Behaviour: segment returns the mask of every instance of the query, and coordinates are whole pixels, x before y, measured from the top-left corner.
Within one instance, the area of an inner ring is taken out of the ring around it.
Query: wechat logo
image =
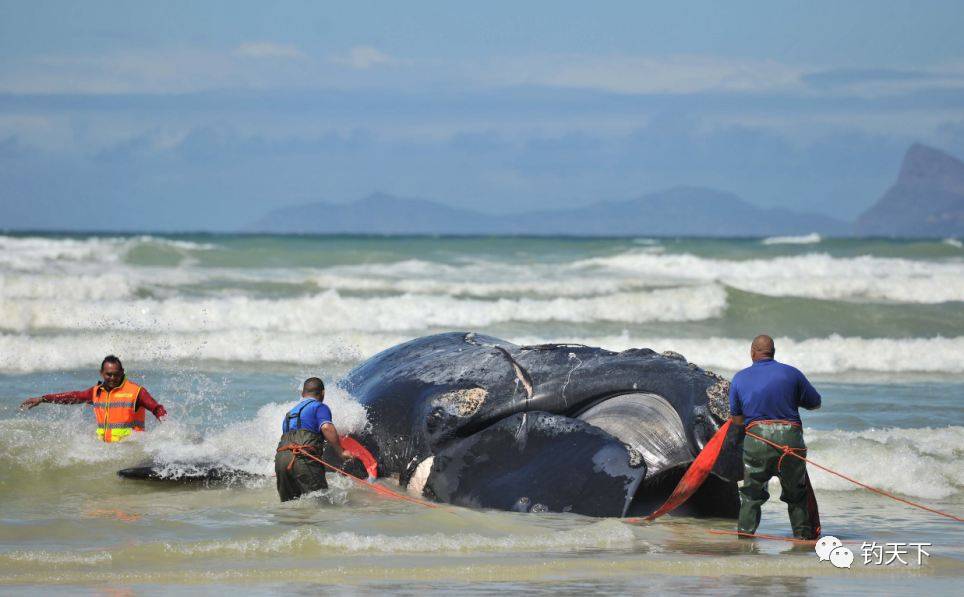
[[[835,537],[831,536],[823,536],[815,543],[815,551],[819,558],[819,561],[828,561],[837,568],[850,568],[854,560],[854,553],[848,548],[843,546],[841,541]]]

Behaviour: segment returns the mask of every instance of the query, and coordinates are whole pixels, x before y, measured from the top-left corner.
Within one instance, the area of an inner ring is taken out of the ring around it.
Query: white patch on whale
[[[431,471],[434,460],[434,456],[430,456],[421,462],[420,462],[411,476],[407,485],[408,492],[414,495],[421,497]]]

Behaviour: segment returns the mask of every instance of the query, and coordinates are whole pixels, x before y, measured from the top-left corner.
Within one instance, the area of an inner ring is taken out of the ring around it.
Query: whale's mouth
[[[689,446],[683,424],[675,408],[662,396],[652,393],[629,393],[611,397],[597,403],[575,417],[605,431],[618,439],[642,457],[647,467],[647,479],[654,477],[669,469],[689,463],[694,457]]]
[[[688,441],[682,420],[674,407],[662,396],[652,393],[629,393],[611,397],[593,405],[576,417],[581,420],[605,431],[624,443],[631,454],[640,454],[646,466],[646,476],[637,489],[625,514],[629,516],[646,516],[661,505],[670,494],[695,456]],[[734,516],[736,502],[733,485],[710,474],[702,486],[678,512],[696,516]],[[724,494],[730,499],[720,499]]]

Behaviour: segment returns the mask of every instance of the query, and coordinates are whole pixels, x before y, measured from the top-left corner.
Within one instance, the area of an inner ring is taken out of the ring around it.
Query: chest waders
[[[296,410],[287,414],[283,426],[284,432],[281,436],[275,458],[275,468],[278,493],[282,502],[293,500],[304,494],[328,488],[324,468],[321,464],[303,456],[293,454],[289,448],[293,446],[300,446],[320,458],[323,453],[325,442],[323,435],[317,432],[301,428],[301,412],[312,402],[307,402]]]
[[[761,507],[770,497],[766,487],[773,476],[779,477],[781,488],[781,500],[787,503],[789,518],[794,536],[805,539],[815,539],[809,504],[811,491],[804,462],[799,459],[785,456],[784,452],[748,435],[744,440],[743,460],[744,464],[744,481],[740,491],[740,510],[738,531],[742,533],[755,533],[760,523]],[[753,433],[782,446],[787,446],[802,457],[807,454],[801,426],[794,422],[761,420],[752,422],[747,428],[748,432],[752,427]]]

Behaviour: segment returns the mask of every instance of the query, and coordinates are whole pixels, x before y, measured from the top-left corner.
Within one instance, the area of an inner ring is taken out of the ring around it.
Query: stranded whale
[[[509,510],[571,512],[593,516],[620,516],[648,514],[666,497],[694,457],[728,417],[728,381],[689,363],[679,354],[640,349],[618,352],[579,345],[518,346],[493,337],[466,333],[448,333],[419,338],[381,352],[350,371],[339,384],[366,406],[371,427],[358,439],[377,456],[382,474],[396,474],[409,491],[434,500],[465,506]],[[734,434],[721,454],[711,477],[689,503],[690,514],[734,516],[738,508],[736,481],[743,472]]]
[[[445,333],[416,339],[383,351],[354,368],[338,383],[366,407],[370,425],[355,437],[377,457],[380,476],[395,476],[411,493],[442,502],[471,507],[523,511],[571,512],[591,516],[634,516],[648,514],[662,502],[699,451],[728,417],[728,381],[689,363],[681,355],[638,349],[616,352],[581,345],[559,344],[520,346],[493,337],[469,333]],[[735,481],[743,474],[736,434],[731,434],[708,480],[682,511],[698,515],[735,516],[739,507]],[[119,472],[128,478],[159,479],[151,465]],[[231,475],[212,464],[192,467],[196,471],[210,471],[212,480]],[[355,461],[353,473],[364,479],[364,468]],[[335,462],[333,454],[326,450],[326,461]]]

